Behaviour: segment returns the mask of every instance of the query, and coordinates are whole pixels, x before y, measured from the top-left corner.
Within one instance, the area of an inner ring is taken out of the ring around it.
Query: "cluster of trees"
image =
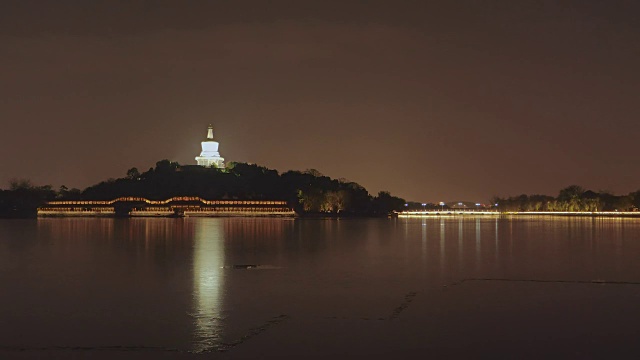
[[[617,196],[605,191],[596,192],[588,190],[576,185],[572,185],[561,190],[557,197],[542,195],[522,195],[505,198],[495,197],[492,203],[497,203],[499,211],[587,211],[591,212],[596,211],[637,211],[640,207],[640,190],[625,195]]]
[[[63,187],[56,191],[49,186],[36,187],[27,182],[23,184],[12,184],[10,189],[0,192],[0,216],[10,214],[18,216],[33,215],[37,207],[50,200],[102,200],[128,196],[137,196],[152,199],[165,199],[176,196],[197,196],[207,199],[278,200],[286,200],[298,213],[331,213],[345,215],[385,215],[394,210],[402,210],[406,200],[391,195],[387,192],[381,192],[376,196],[372,196],[359,184],[342,179],[337,180],[323,175],[316,170],[290,171],[280,174],[275,170],[253,164],[241,163],[230,163],[226,169],[205,168],[191,165],[183,166],[175,162],[163,160],[156,163],[156,167],[142,173],[136,168],[129,169],[124,178],[110,179],[89,187],[82,191]]]
[[[14,179],[10,181],[8,190],[0,190],[0,217],[31,217],[35,216],[37,207],[42,205],[46,201],[54,200],[60,192],[56,192],[50,185],[40,186],[34,186],[30,181],[23,179]]]

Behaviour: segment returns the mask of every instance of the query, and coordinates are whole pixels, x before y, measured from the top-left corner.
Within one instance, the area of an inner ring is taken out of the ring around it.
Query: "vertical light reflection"
[[[499,225],[498,218],[496,218],[495,221],[495,260],[497,261],[499,257]]]
[[[422,227],[421,225],[422,231],[422,255],[423,261],[426,260],[427,252],[427,229],[426,218],[423,217],[422,220]]]
[[[445,223],[444,219],[440,219],[440,271],[441,277],[444,277],[445,271],[444,273],[445,253]]]
[[[590,223],[588,238],[590,252],[593,254],[593,245],[594,237],[597,225],[597,221],[596,217],[592,217]]]
[[[463,258],[463,219],[461,216],[458,220],[458,255],[459,267],[460,265],[462,271],[463,262],[462,260]]]
[[[404,228],[404,236],[405,242],[408,238],[409,234],[409,229],[410,223],[407,218],[406,220],[405,218],[404,223],[405,227]]]
[[[481,258],[481,240],[480,223],[480,219],[476,217],[476,242],[475,246],[476,258],[476,265],[479,270]]]
[[[198,219],[195,232],[193,270],[194,282],[193,296],[194,300],[194,352],[211,351],[221,344],[223,332],[222,315],[224,276],[224,228],[222,219]]]
[[[37,218],[37,231],[53,237],[59,243],[65,245],[59,248],[74,251],[79,247],[78,241],[86,242],[94,238],[109,239],[113,239],[115,230],[114,225],[115,220],[108,218]]]
[[[511,260],[511,258],[513,254],[513,224],[512,217],[509,217],[509,240],[508,244],[509,250],[509,257]]]
[[[624,222],[627,220],[623,218],[617,218],[615,222],[616,228],[616,232],[614,238],[614,246],[615,256],[618,261],[615,261],[615,267],[618,272],[622,271],[622,262],[623,254],[623,250],[624,226]]]

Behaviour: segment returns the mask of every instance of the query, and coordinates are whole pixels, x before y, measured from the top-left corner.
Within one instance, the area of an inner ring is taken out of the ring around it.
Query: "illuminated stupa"
[[[208,128],[207,139],[201,142],[202,150],[199,156],[195,157],[197,164],[201,166],[208,167],[224,168],[224,158],[221,157],[218,151],[219,143],[213,140],[213,128],[210,124]]]

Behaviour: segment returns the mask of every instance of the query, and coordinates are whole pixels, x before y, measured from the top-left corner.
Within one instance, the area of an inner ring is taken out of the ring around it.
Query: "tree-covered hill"
[[[191,165],[183,166],[167,160],[156,162],[156,167],[141,173],[135,168],[129,169],[125,177],[107,180],[87,188],[83,191],[62,187],[57,193],[49,187],[34,187],[29,184],[17,185],[0,194],[0,215],[17,214],[16,209],[29,209],[18,213],[35,214],[35,208],[47,201],[55,199],[64,200],[109,200],[126,196],[134,196],[160,200],[178,196],[198,196],[205,199],[275,200],[285,200],[300,214],[322,213],[327,214],[380,216],[385,215],[394,210],[401,210],[405,201],[382,191],[375,197],[371,196],[364,187],[356,183],[324,176],[315,170],[297,171],[290,171],[280,174],[275,170],[253,164],[241,163],[231,163],[226,169],[206,168]],[[23,194],[29,193],[31,200],[20,203],[20,195],[17,201],[3,203],[4,198],[15,198],[19,192]]]

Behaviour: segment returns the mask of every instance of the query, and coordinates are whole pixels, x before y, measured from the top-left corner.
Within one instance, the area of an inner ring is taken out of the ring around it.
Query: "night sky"
[[[0,5],[0,188],[7,188],[10,177],[29,178],[35,183],[82,188],[111,177],[122,177],[130,166],[144,171],[163,158],[194,165],[209,123],[213,123],[222,156],[228,161],[252,162],[282,171],[314,168],[329,176],[358,182],[374,194],[383,189],[410,200],[439,202],[452,200],[487,201],[493,195],[536,193],[555,195],[559,189],[571,184],[623,194],[640,189],[639,135],[640,73],[640,2],[634,1],[329,1],[1,1]]]

